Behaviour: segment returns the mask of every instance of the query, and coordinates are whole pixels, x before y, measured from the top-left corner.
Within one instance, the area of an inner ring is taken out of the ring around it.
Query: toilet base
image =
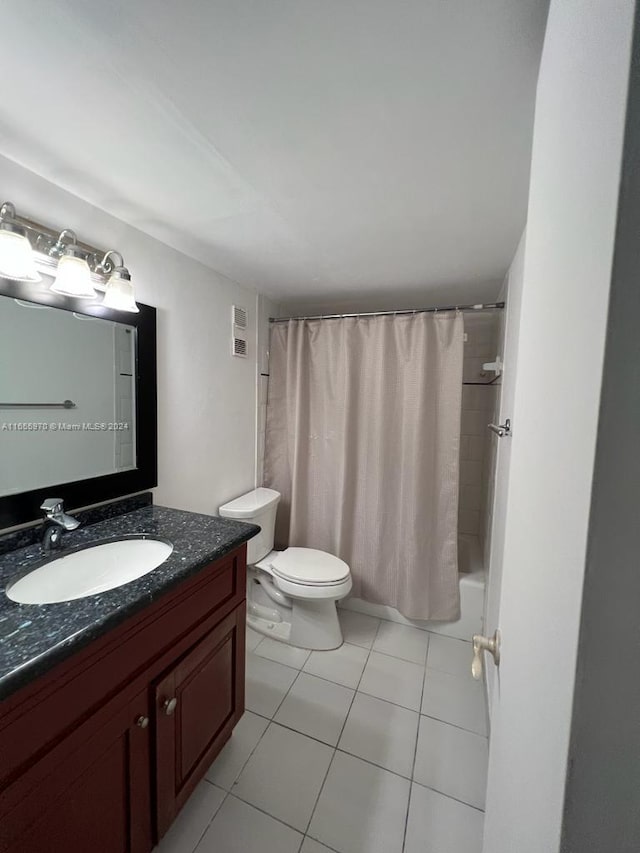
[[[344,641],[334,600],[293,601],[293,607],[287,613],[291,621],[273,621],[258,615],[247,613],[247,624],[255,631],[278,641],[300,648],[312,650],[332,650],[340,647]]]

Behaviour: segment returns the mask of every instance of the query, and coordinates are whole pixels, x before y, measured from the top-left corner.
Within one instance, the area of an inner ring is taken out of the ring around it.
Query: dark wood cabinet
[[[15,780],[2,792],[2,816],[0,820],[0,849],[16,853],[50,853],[57,850],[135,853],[147,853],[152,844],[152,826],[150,776],[150,729],[148,723],[148,697],[146,691],[131,700],[118,698],[94,715]]]
[[[239,656],[240,645],[244,646],[244,608],[239,608],[207,635],[167,672],[155,686],[157,811],[159,833],[164,833],[232,731],[239,709],[244,707],[244,672],[238,661],[244,660],[244,649]]]
[[[0,705],[0,853],[69,853],[76,850],[97,853],[148,853],[166,830],[231,733],[244,710],[245,578],[246,546],[216,562]]]

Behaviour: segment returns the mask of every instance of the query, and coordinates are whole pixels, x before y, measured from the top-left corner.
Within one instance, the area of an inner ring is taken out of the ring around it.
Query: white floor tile
[[[402,849],[410,785],[409,781],[354,757],[336,752],[307,834],[341,853],[401,853]]]
[[[421,713],[453,724],[486,737],[487,725],[483,682],[473,680],[471,673],[462,677],[445,672],[427,668],[424,687]]]
[[[338,740],[354,696],[354,690],[302,672],[286,697],[274,718],[276,722],[329,744],[335,746]]]
[[[410,778],[412,773],[419,719],[418,713],[361,693],[357,693],[338,746],[342,750],[372,762],[396,773]]]
[[[458,802],[414,783],[412,787],[405,847],[405,853],[482,853],[483,813],[471,807]]]
[[[381,624],[373,645],[373,650],[425,666],[429,639],[429,632],[386,621]]]
[[[363,692],[405,707],[418,712],[420,706],[424,674],[424,668],[420,665],[372,651],[358,689]]]
[[[422,716],[420,722],[414,774],[414,780],[419,783],[477,808],[484,809],[488,758],[488,750],[487,739],[481,736],[431,718]]]
[[[352,611],[339,610],[339,618],[345,642],[367,648],[371,648],[380,624],[380,620],[374,617]]]
[[[268,723],[266,719],[246,710],[243,716],[235,728],[229,740],[207,772],[206,778],[226,790],[230,790],[251,753],[266,730]]]
[[[299,734],[272,723],[267,730],[241,774],[233,790],[234,794],[287,824],[305,832],[333,754],[332,748]]]
[[[245,704],[247,709],[271,719],[298,674],[297,670],[282,665],[251,653],[247,656],[246,671],[246,687]]]
[[[308,837],[304,841],[300,853],[332,853],[332,851],[328,848],[316,841]]]
[[[313,651],[302,669],[306,672],[351,688],[356,688],[362,674],[368,654],[367,650],[358,646],[345,643],[339,648],[332,651]]]
[[[197,849],[197,853],[298,853],[302,835],[258,810],[232,796],[228,796],[206,833]],[[190,853],[186,850],[180,853]]]
[[[442,635],[433,633],[430,637],[427,664],[429,668],[446,672],[462,677],[470,674],[473,655],[472,642],[467,642]]]
[[[165,836],[156,849],[157,853],[189,853],[193,851],[221,805],[225,797],[225,792],[206,781],[201,781],[188,800]]]
[[[248,626],[247,625],[246,632],[246,651],[248,652],[253,651],[260,642],[264,639],[264,635],[257,632]]]
[[[309,650],[301,649],[273,639],[265,637],[254,650],[257,655],[300,670],[308,658],[310,654]]]

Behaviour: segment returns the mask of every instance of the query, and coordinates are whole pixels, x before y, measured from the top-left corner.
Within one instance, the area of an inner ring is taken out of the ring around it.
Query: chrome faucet
[[[76,529],[80,525],[80,521],[72,516],[65,513],[63,507],[63,500],[56,498],[49,498],[44,500],[40,508],[44,511],[44,516],[42,540],[43,551],[47,552],[60,546],[63,532]]]

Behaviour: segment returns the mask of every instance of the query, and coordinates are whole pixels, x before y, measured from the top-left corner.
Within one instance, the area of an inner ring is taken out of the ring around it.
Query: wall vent
[[[234,336],[232,346],[232,355],[247,358],[247,342],[245,339]]]
[[[242,307],[234,305],[232,308],[232,324],[234,328],[242,329],[246,329],[248,324],[248,314],[246,309]]]

